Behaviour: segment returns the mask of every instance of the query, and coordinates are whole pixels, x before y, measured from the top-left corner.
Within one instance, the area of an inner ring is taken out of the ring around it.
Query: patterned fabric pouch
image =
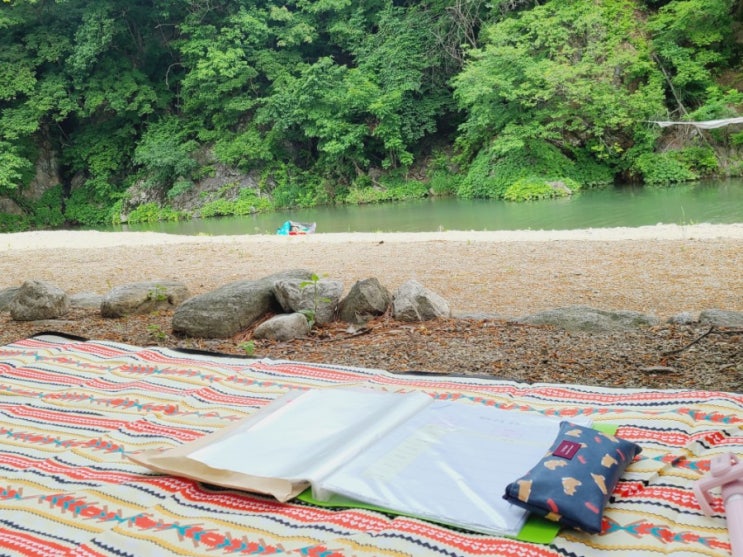
[[[620,477],[629,463],[641,452],[641,447],[633,443],[593,429],[563,421],[558,435],[546,456],[525,475],[508,485],[504,497],[509,502],[526,509],[535,514],[569,527],[577,528],[590,533],[601,532],[603,511]]]

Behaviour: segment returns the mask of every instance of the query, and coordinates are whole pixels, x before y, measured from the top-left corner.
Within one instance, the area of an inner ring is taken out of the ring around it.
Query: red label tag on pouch
[[[564,458],[570,461],[574,457],[581,448],[581,444],[579,443],[567,440],[563,440],[558,446],[552,453],[553,456]]]

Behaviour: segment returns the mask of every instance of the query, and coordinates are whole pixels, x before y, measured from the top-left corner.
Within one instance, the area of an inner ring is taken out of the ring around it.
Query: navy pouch
[[[508,485],[504,497],[508,501],[546,519],[591,533],[600,533],[602,525],[603,511],[616,485],[627,466],[642,449],[639,445],[593,429],[563,421],[558,435],[546,456],[525,475]]]

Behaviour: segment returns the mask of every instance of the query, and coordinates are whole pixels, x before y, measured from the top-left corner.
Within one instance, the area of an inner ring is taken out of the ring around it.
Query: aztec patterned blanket
[[[106,342],[82,341],[47,335],[0,347],[0,554],[9,556],[286,555],[327,557],[356,556],[628,556],[649,555],[700,556],[729,555],[730,547],[719,497],[713,502],[717,516],[705,517],[693,495],[692,484],[708,472],[711,456],[723,453],[743,454],[743,394],[700,391],[622,390],[570,385],[526,384],[468,377],[402,376],[378,370],[184,353],[160,348],[142,348]],[[322,508],[303,503],[281,504],[269,498],[152,473],[126,457],[139,451],[185,443],[239,420],[288,391],[337,385],[367,386],[390,390],[421,390],[435,397],[569,418],[587,414],[595,423],[618,424],[618,435],[642,445],[643,452],[628,469],[608,505],[601,534],[591,535],[564,528],[549,546],[451,529],[416,519],[357,509]]]

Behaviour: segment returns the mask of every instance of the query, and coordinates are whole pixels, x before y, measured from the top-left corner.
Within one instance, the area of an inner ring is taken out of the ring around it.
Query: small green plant
[[[158,342],[162,342],[166,340],[168,335],[162,328],[159,324],[151,324],[147,326],[148,335]]]
[[[149,291],[147,295],[147,299],[151,301],[160,302],[167,301],[168,297],[165,287],[161,285],[157,285]]]
[[[244,351],[247,356],[252,356],[255,354],[256,348],[255,342],[251,340],[239,343],[238,347]]]
[[[313,290],[312,307],[300,311],[307,318],[310,329],[312,329],[316,322],[316,316],[320,303],[329,303],[333,300],[329,298],[320,296],[319,287],[318,283],[320,279],[317,274],[313,273],[309,280],[302,281],[299,286],[303,290],[312,286]]]

